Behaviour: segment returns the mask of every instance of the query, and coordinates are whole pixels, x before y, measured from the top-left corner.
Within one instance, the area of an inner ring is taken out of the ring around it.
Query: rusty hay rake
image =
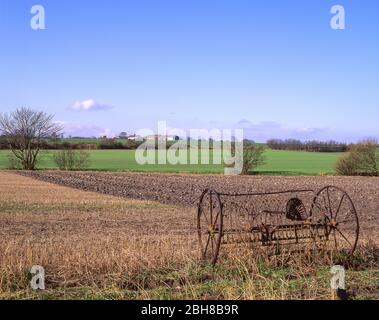
[[[275,192],[236,194],[217,192],[211,189],[205,189],[200,198],[197,215],[197,226],[202,260],[216,264],[222,246],[230,244],[247,243],[256,243],[265,247],[280,248],[284,246],[296,247],[302,249],[309,245],[314,248],[322,248],[330,244],[333,249],[343,250],[348,258],[353,254],[357,245],[359,234],[359,222],[357,213],[353,202],[349,195],[342,189],[334,186],[327,186],[317,191],[313,190],[291,190]]]

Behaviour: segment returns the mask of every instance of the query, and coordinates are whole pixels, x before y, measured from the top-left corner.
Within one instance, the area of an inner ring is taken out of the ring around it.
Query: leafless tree
[[[34,170],[36,166],[37,158],[41,145],[45,139],[53,138],[58,136],[62,129],[60,126],[53,122],[53,116],[40,111],[35,111],[28,108],[20,108],[9,114],[0,115],[0,135],[4,136],[10,149],[16,158],[20,161],[22,169],[29,170]]]

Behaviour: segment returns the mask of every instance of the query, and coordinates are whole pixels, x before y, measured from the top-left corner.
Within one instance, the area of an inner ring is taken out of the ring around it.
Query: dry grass
[[[188,234],[193,234],[193,213],[182,209],[151,202],[124,199],[66,188],[3,172],[0,175],[0,236],[2,240],[0,244],[0,288],[3,293],[11,290],[27,288],[27,279],[23,276],[35,263],[45,267],[47,275],[47,282],[53,286],[64,286],[102,284],[106,282],[119,284],[129,274],[144,268],[167,266],[171,262],[179,263],[192,253],[195,246]]]
[[[330,258],[320,257],[316,262],[305,255],[282,255],[270,259],[256,251],[232,249],[214,269],[200,264],[197,258],[196,230],[193,210],[146,201],[132,200],[76,190],[39,181],[6,172],[0,172],[0,282],[0,298],[19,298],[140,299],[162,298],[195,299],[330,299],[329,282]],[[352,283],[357,291],[364,284],[368,297],[378,285],[377,258],[377,252],[373,249],[371,257],[364,250],[357,265],[366,264],[364,270],[351,271]],[[28,271],[35,264],[45,266],[47,291],[39,292],[32,291],[29,287]]]

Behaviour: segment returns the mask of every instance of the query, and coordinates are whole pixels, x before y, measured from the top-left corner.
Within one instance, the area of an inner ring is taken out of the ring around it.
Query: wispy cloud
[[[74,123],[63,121],[57,121],[55,122],[63,127],[64,135],[66,136],[89,137],[98,137],[107,136],[108,138],[112,138],[116,136],[116,135],[113,130],[108,128],[104,128],[100,126],[94,125],[85,125]]]
[[[93,99],[88,99],[86,100],[81,101],[77,101],[69,108],[72,110],[92,111],[108,110],[113,108],[112,106],[105,104],[101,104],[97,102]]]
[[[290,138],[302,140],[319,139],[329,139],[328,135],[329,131],[327,128],[313,128],[307,127],[293,128],[285,127],[279,123],[275,122],[266,122],[254,123],[248,120],[244,119],[238,122],[235,126],[235,128],[244,129],[244,137],[255,140],[259,142],[264,142],[270,139],[274,138],[285,139]]]

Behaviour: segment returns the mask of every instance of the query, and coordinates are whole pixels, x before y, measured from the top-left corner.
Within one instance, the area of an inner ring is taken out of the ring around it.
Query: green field
[[[334,172],[333,166],[335,161],[342,154],[338,153],[319,153],[295,151],[280,151],[268,150],[265,152],[266,164],[257,168],[257,171],[261,174],[284,175],[318,175],[324,173],[330,174]],[[135,150],[90,150],[91,162],[89,170],[129,171],[164,172],[180,172],[203,173],[223,173],[223,166],[218,164],[210,164],[182,165],[173,165],[169,164],[157,165],[139,165],[135,160]],[[38,169],[55,169],[57,168],[53,160],[53,155],[55,151],[41,151],[40,161],[38,164]],[[7,169],[9,166],[7,157],[11,152],[2,150],[0,152],[0,169]]]

